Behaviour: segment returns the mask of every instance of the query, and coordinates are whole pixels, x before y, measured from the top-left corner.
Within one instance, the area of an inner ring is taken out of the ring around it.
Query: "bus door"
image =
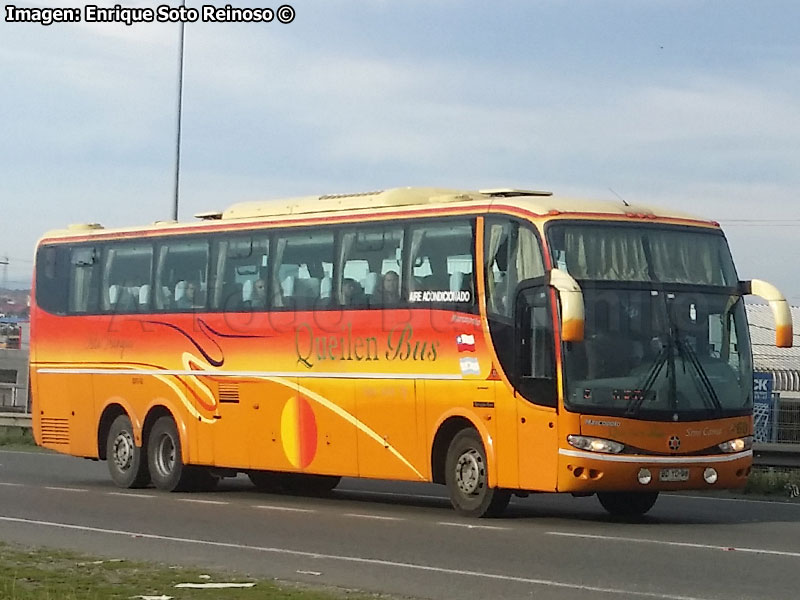
[[[557,391],[553,326],[553,312],[551,304],[551,292],[543,277],[521,283],[516,294],[514,338],[515,358],[512,379],[517,408],[519,461],[519,484],[521,489],[544,490],[555,490],[557,474]]]

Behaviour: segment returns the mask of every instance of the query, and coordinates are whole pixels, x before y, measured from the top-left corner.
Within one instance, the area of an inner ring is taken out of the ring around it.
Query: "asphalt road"
[[[258,576],[422,598],[473,600],[501,598],[569,599],[574,598],[735,599],[800,598],[800,504],[693,495],[663,495],[648,516],[635,522],[610,519],[594,498],[575,498],[563,495],[537,495],[513,501],[505,518],[492,520],[468,520],[453,514],[440,486],[345,479],[329,499],[256,493],[245,478],[226,479],[215,493],[167,494],[152,489],[131,491],[114,488],[103,464],[49,453],[0,451],[0,540],[83,551],[102,556],[210,567]]]

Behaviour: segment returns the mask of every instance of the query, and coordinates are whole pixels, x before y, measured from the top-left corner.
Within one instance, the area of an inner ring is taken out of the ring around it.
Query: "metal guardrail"
[[[31,428],[31,415],[26,413],[10,412],[0,412],[0,427],[14,427]]]
[[[753,462],[755,466],[794,468],[800,468],[800,444],[796,443],[754,443],[753,448]]]

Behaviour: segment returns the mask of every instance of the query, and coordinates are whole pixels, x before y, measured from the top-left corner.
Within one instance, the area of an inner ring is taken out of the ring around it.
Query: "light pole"
[[[181,19],[180,24],[179,51],[178,88],[177,111],[177,126],[176,147],[175,170],[174,200],[173,211],[173,220],[178,221],[179,191],[180,163],[181,141],[182,105],[183,72],[184,62],[184,35],[185,23]],[[185,7],[185,0],[181,0],[181,8]]]

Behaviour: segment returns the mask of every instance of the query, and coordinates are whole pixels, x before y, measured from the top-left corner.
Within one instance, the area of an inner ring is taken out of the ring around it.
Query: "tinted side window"
[[[543,276],[544,270],[541,247],[537,236],[529,227],[504,219],[491,218],[486,221],[484,246],[487,306],[489,314],[509,318],[512,314],[513,296],[520,281],[537,278]]]
[[[155,288],[152,292],[153,305],[155,310],[183,311],[204,309],[207,304],[208,280],[208,242],[204,239],[174,239],[159,245],[156,270]]]
[[[373,225],[362,229],[353,230],[349,229],[343,232],[339,249],[343,277],[334,294],[339,304],[345,307],[353,308],[378,307],[396,305],[401,302],[401,292],[402,254],[404,234],[402,227],[394,226],[377,227]]]
[[[43,246],[38,249],[36,260],[36,301],[39,307],[48,312],[55,314],[66,314],[68,305],[69,273],[69,249],[64,246]]]
[[[273,307],[306,310],[330,305],[333,275],[334,253],[334,236],[332,232],[306,230],[295,233],[285,233],[277,237],[274,254],[272,258],[270,284],[272,292],[271,302]]]
[[[265,232],[251,235],[226,236],[215,241],[212,274],[210,305],[212,309],[226,311],[261,310],[269,306],[268,286],[269,278],[268,273],[269,239]]]
[[[70,259],[70,279],[68,309],[69,314],[83,314],[97,312],[99,304],[99,255],[95,247],[84,247],[72,248]]]
[[[444,303],[463,309],[468,309],[474,306],[474,234],[472,222],[466,221],[428,223],[412,226],[410,233],[410,254],[407,266],[408,299],[412,304],[425,302]]]
[[[151,277],[153,248],[149,242],[115,243],[104,248],[102,266],[103,271],[100,292],[101,299],[100,303],[102,312],[126,313],[137,312],[146,308],[147,303],[142,303],[141,298],[146,295],[150,285]]]

